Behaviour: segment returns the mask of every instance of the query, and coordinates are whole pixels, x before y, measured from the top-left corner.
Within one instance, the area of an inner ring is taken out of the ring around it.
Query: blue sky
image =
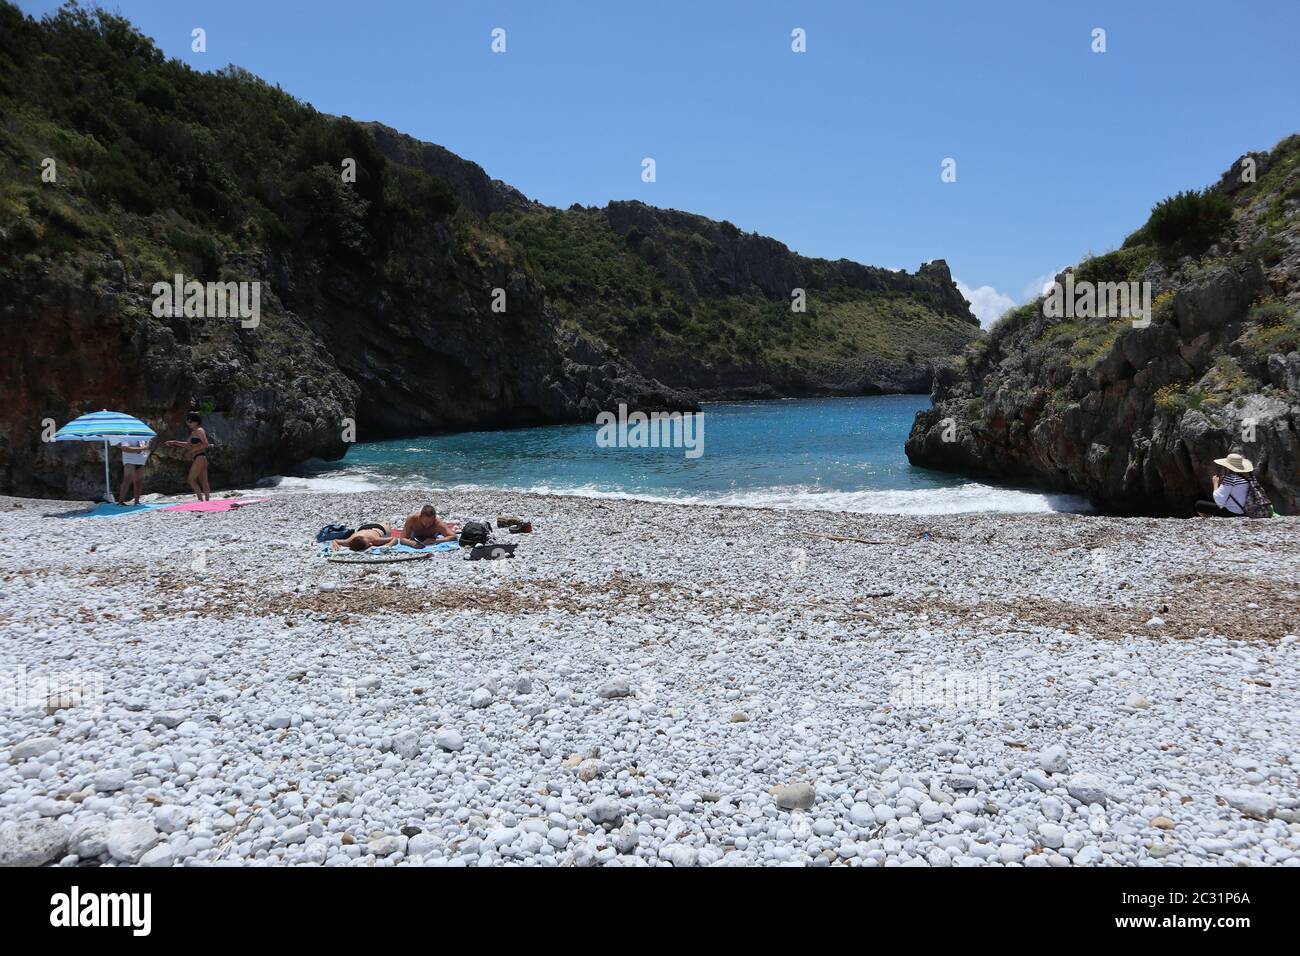
[[[536,199],[559,206],[633,198],[708,215],[779,239],[800,253],[914,270],[922,261],[945,257],[984,320],[1029,297],[1060,267],[1116,246],[1145,219],[1152,204],[1175,190],[1208,185],[1245,150],[1264,149],[1298,128],[1300,4],[1289,2],[986,2],[677,2],[486,2],[479,0],[260,2],[245,0],[114,0],[106,6],[130,18],[166,52],[204,70],[235,62],[327,112],[380,121],[453,150]],[[26,13],[57,10],[58,2],[19,0]],[[207,53],[191,52],[191,29],[206,29]],[[791,30],[806,30],[807,53],[791,52]],[[1106,53],[1091,52],[1093,28],[1106,30]],[[644,157],[656,160],[657,182],[641,182]],[[506,30],[506,53],[491,52],[491,31]],[[939,178],[944,158],[956,159],[956,182]]]

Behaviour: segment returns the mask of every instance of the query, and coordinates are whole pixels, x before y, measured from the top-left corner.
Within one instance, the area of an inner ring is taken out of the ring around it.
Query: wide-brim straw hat
[[[1252,462],[1241,455],[1236,453],[1233,453],[1224,458],[1215,459],[1215,463],[1237,473],[1248,473],[1254,471],[1254,466]]]

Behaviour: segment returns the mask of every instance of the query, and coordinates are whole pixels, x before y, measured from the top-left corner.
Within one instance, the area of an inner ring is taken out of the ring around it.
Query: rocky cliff
[[[1292,136],[1269,152],[1243,155],[1209,190],[1173,197],[1153,209],[1152,220],[1114,252],[1084,262],[1072,270],[1072,283],[1148,282],[1152,305],[1149,325],[1117,315],[1063,317],[1043,299],[1009,314],[935,377],[933,408],[918,415],[905,449],[913,464],[1085,494],[1100,508],[1126,513],[1189,514],[1195,499],[1209,497],[1213,460],[1235,449],[1255,461],[1279,512],[1300,514],[1300,137]]]
[[[184,413],[201,411],[216,445],[210,461],[214,486],[243,485],[311,458],[339,458],[351,439],[589,420],[621,402],[645,409],[690,409],[709,396],[923,391],[933,364],[973,339],[978,329],[941,261],[912,275],[799,257],[777,242],[699,217],[622,202],[600,210],[557,210],[534,203],[475,164],[381,125],[325,115],[237,68],[202,74],[164,56],[118,16],[69,8],[38,22],[0,0],[0,397],[0,493],[90,496],[103,486],[98,449],[46,444],[46,425],[107,406],[137,414],[166,437],[181,437]],[[255,325],[221,314],[158,311],[152,287],[177,275],[205,284],[257,284],[261,310]],[[184,461],[163,449],[149,477],[154,490],[183,490]],[[807,289],[807,309],[791,310],[793,288]]]
[[[572,207],[564,211],[537,205],[510,205],[490,217],[491,225],[526,251],[563,323],[590,340],[602,342],[653,378],[703,399],[918,392],[928,391],[936,360],[948,358],[979,335],[979,327],[942,259],[923,265],[915,274],[800,256],[775,239],[741,231],[733,224],[635,202],[614,202],[602,208]]]

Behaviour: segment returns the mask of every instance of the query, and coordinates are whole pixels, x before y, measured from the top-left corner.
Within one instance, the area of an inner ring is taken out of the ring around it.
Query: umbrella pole
[[[111,503],[115,502],[111,495],[109,463],[109,444],[106,440],[104,443],[104,460],[105,482],[105,501]]]

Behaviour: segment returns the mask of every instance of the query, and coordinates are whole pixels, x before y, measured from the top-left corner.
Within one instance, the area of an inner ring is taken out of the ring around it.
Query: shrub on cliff
[[[1166,255],[1174,258],[1199,255],[1225,235],[1232,219],[1232,206],[1228,199],[1214,191],[1207,189],[1183,191],[1156,204],[1146,225],[1126,242],[1126,246],[1144,241],[1154,242]]]

